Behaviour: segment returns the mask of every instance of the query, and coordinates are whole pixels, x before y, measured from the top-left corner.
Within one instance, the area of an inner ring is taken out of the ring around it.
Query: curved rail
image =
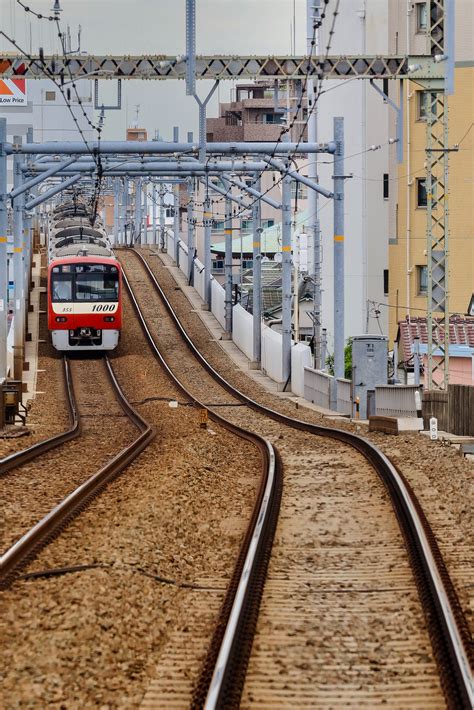
[[[285,425],[318,435],[335,439],[354,447],[370,462],[383,482],[388,492],[407,546],[412,568],[427,621],[434,654],[438,665],[442,687],[449,707],[456,708],[474,708],[474,697],[472,671],[472,646],[468,627],[434,535],[415,495],[405,478],[385,455],[367,439],[347,431],[328,428],[291,418],[256,402],[228,383],[202,356],[186,332],[145,259],[142,255],[131,249],[130,250],[141,262],[181,335],[197,359],[214,378],[238,399],[257,411]],[[231,673],[221,664],[215,667],[206,700],[205,708],[224,707],[227,697],[223,691],[223,677]]]
[[[118,383],[108,358],[106,356],[105,360],[109,377],[119,402],[125,413],[141,432],[139,437],[127,447],[123,449],[103,467],[71,493],[26,533],[11,547],[4,554],[0,559],[0,588],[6,588],[12,580],[14,573],[29,560],[62,529],[110,482],[133,461],[155,436],[155,432],[133,407],[128,402]]]
[[[157,346],[129,283],[126,273],[122,270],[123,280],[129,293],[133,306],[154,356],[181,392],[194,403],[207,411],[210,418],[227,429],[257,445],[262,453],[262,477],[246,535],[242,544],[221,610],[219,619],[205,663],[205,668],[195,693],[197,706],[203,706],[214,668],[219,668],[219,683],[214,683],[213,690],[219,695],[224,694],[227,700],[232,694],[238,701],[243,683],[254,634],[277,522],[281,499],[283,478],[281,462],[278,453],[269,441],[255,433],[249,432],[230,422],[204,405],[186,390],[169,366]]]
[[[63,361],[68,408],[71,426],[68,430],[42,441],[38,442],[32,446],[6,456],[0,460],[0,476],[15,468],[27,463],[35,458],[60,445],[77,437],[81,434],[81,423],[77,413],[74,391],[68,359],[64,356]]]

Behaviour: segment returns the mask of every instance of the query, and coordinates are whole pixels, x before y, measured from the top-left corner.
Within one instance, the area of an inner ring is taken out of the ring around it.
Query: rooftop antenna
[[[132,127],[134,128],[138,128],[138,123],[140,108],[140,104],[136,104],[135,106],[136,112],[135,119],[134,123]]]

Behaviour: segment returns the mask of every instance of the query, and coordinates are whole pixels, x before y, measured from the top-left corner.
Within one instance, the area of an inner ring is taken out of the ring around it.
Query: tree
[[[352,379],[352,338],[349,338],[347,343],[344,349],[344,377],[349,380]],[[326,359],[326,364],[329,374],[334,375],[334,354],[330,354]]]

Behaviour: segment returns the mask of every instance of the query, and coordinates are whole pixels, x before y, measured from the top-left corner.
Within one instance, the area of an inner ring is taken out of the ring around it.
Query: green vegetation
[[[345,368],[344,377],[350,380],[352,377],[352,340],[350,337],[344,349],[344,360]],[[326,364],[329,374],[334,375],[334,354],[330,354],[326,359]]]

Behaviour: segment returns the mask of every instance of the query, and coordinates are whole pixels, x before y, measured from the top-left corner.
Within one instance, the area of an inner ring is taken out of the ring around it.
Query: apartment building
[[[406,81],[403,93],[403,112],[405,117],[403,162],[397,166],[392,159],[390,170],[390,199],[391,212],[389,258],[389,286],[390,340],[395,338],[400,320],[426,316],[428,279],[427,264],[427,197],[425,177],[426,171],[426,126],[431,94],[415,81]],[[449,260],[448,284],[450,313],[466,315],[474,292],[474,231],[472,215],[474,200],[474,133],[472,129],[474,112],[473,88],[474,84],[474,47],[472,43],[474,28],[474,6],[471,0],[458,0],[456,4],[454,94],[448,97],[449,135],[449,146],[454,149],[449,154],[449,177],[447,195],[449,210],[448,226]],[[390,47],[393,52],[416,54],[427,51],[427,2],[392,2],[390,6]],[[442,209],[438,205],[435,214]]]

